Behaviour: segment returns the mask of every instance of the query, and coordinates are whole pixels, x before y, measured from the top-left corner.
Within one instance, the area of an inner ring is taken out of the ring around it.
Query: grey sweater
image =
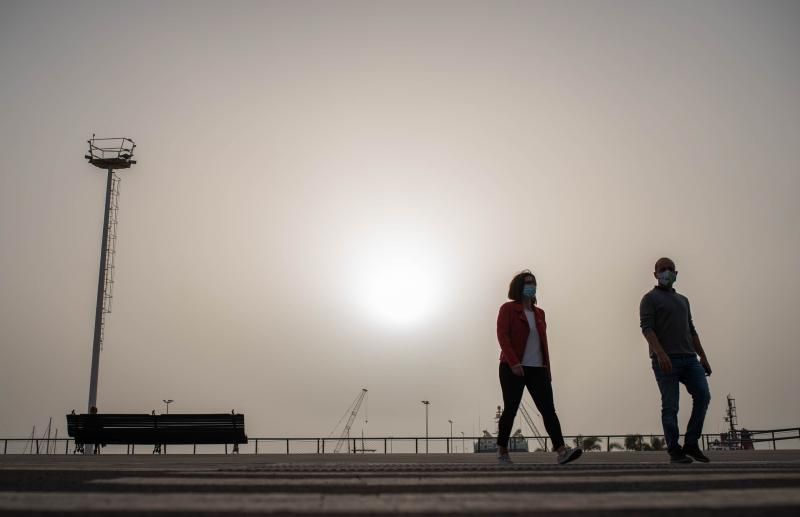
[[[665,352],[669,355],[695,355],[692,336],[698,335],[693,323],[688,299],[671,288],[665,288],[657,286],[643,296],[640,305],[640,325],[643,333],[649,330],[653,330]],[[655,355],[651,352],[651,357]]]

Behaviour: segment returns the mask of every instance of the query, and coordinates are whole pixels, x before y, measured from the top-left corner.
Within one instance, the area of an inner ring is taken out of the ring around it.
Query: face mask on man
[[[523,297],[526,299],[530,299],[535,297],[536,293],[536,286],[534,285],[525,285],[523,289]]]
[[[666,270],[658,273],[657,272],[657,276],[659,284],[664,287],[671,287],[677,279],[677,272],[668,270]]]

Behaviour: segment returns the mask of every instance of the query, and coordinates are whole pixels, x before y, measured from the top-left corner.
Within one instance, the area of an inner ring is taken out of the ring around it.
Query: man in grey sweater
[[[693,458],[704,463],[710,461],[703,453],[698,444],[710,398],[707,376],[711,375],[711,369],[693,322],[688,299],[672,288],[677,276],[674,262],[668,258],[662,258],[656,261],[654,275],[659,284],[642,297],[640,308],[640,323],[643,334],[649,345],[652,366],[661,395],[662,407],[662,425],[671,463],[691,463]],[[684,438],[684,447],[679,444],[680,436],[677,419],[679,403],[679,383],[684,383],[693,400],[693,407]]]

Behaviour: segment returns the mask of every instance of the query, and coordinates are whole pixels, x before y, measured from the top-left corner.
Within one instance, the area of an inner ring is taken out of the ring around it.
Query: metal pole
[[[103,306],[105,282],[106,278],[107,246],[110,206],[113,170],[108,169],[102,237],[97,297],[93,343],[88,406],[87,412],[90,413],[92,408],[97,406],[97,397],[100,353],[103,313]]]
[[[429,446],[428,441],[429,433],[428,431],[429,427],[428,408],[429,410],[430,401],[426,400],[421,401],[425,407],[425,435],[426,455],[429,451]]]
[[[450,425],[450,437],[448,443],[447,452],[451,454],[451,445],[453,438],[453,422],[452,420],[448,420],[448,421]]]

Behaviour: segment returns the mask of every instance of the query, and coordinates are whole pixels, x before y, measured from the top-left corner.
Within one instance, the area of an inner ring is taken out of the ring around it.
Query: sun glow
[[[411,240],[383,239],[361,250],[356,260],[357,268],[354,274],[356,299],[361,309],[378,323],[393,327],[407,327],[419,324],[431,316],[441,304],[442,292],[441,264],[432,248]]]

